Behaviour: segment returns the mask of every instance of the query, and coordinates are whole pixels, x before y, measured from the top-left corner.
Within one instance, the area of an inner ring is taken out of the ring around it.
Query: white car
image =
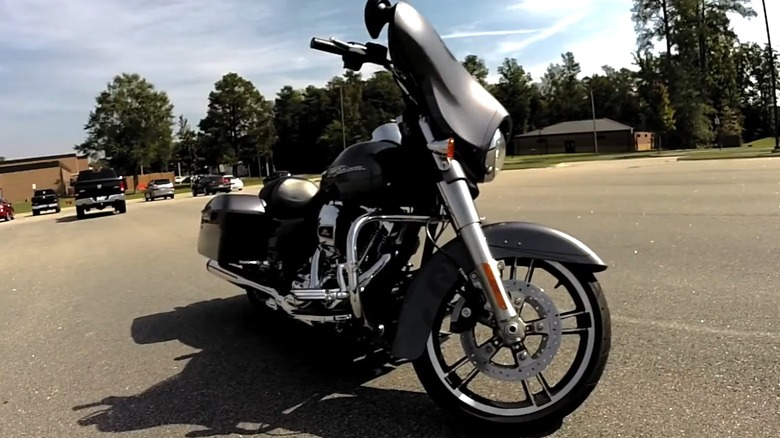
[[[231,191],[236,190],[240,191],[243,189],[244,185],[243,181],[239,178],[232,175],[224,175],[224,178],[228,179],[230,181],[231,187]]]
[[[187,177],[188,179],[188,176],[176,176],[174,179],[174,183],[177,184],[182,184]]]

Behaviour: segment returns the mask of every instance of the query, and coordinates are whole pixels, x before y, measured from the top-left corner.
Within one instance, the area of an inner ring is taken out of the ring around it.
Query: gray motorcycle
[[[421,383],[432,399],[455,419],[484,433],[516,434],[544,430],[563,421],[587,399],[603,374],[610,350],[611,330],[607,303],[595,275],[608,267],[591,249],[570,235],[538,224],[523,222],[483,223],[475,204],[480,184],[493,182],[503,165],[512,121],[504,107],[463,68],[428,21],[407,3],[369,0],[365,8],[365,27],[374,41],[387,26],[387,45],[313,38],[311,48],[341,56],[346,69],[359,70],[366,62],[382,66],[392,73],[405,99],[405,112],[392,122],[376,128],[371,139],[346,148],[323,174],[320,185],[284,172],[269,179],[258,196],[236,194],[216,195],[202,210],[198,249],[211,273],[246,290],[251,302],[260,309],[280,312],[310,325],[333,329],[385,351],[390,360],[410,360]],[[445,243],[442,232],[451,226],[454,236]],[[553,369],[559,360],[570,364]],[[541,285],[544,276],[551,280],[548,286]]]

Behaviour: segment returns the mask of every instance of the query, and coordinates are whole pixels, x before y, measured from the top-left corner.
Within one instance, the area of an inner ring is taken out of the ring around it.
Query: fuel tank
[[[421,194],[429,192],[421,186],[430,167],[434,164],[432,159],[423,163],[421,156],[412,153],[407,149],[393,142],[382,140],[373,140],[355,144],[344,150],[324,172],[320,186],[330,199],[337,200],[347,203],[352,203],[371,208],[412,206],[420,202]]]

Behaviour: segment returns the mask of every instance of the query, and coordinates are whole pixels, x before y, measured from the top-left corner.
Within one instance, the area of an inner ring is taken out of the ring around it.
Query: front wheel
[[[516,344],[506,346],[498,337],[495,321],[480,291],[471,285],[462,284],[448,294],[438,312],[423,355],[414,362],[414,368],[424,388],[437,404],[465,426],[485,433],[515,436],[521,433],[547,433],[561,425],[564,418],[572,413],[587,399],[603,374],[610,350],[611,334],[610,315],[603,292],[592,274],[552,261],[510,258],[503,261],[503,283],[524,323],[524,340]],[[540,287],[542,276],[552,277],[552,284]]]

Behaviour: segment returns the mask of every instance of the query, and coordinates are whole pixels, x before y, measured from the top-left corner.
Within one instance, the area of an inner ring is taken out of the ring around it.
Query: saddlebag
[[[243,194],[222,194],[214,197],[206,204],[202,211],[198,241],[198,254],[223,264],[229,263],[240,264],[259,262],[265,260],[268,252],[269,239],[272,235],[275,221],[265,212],[264,202],[255,195]]]

